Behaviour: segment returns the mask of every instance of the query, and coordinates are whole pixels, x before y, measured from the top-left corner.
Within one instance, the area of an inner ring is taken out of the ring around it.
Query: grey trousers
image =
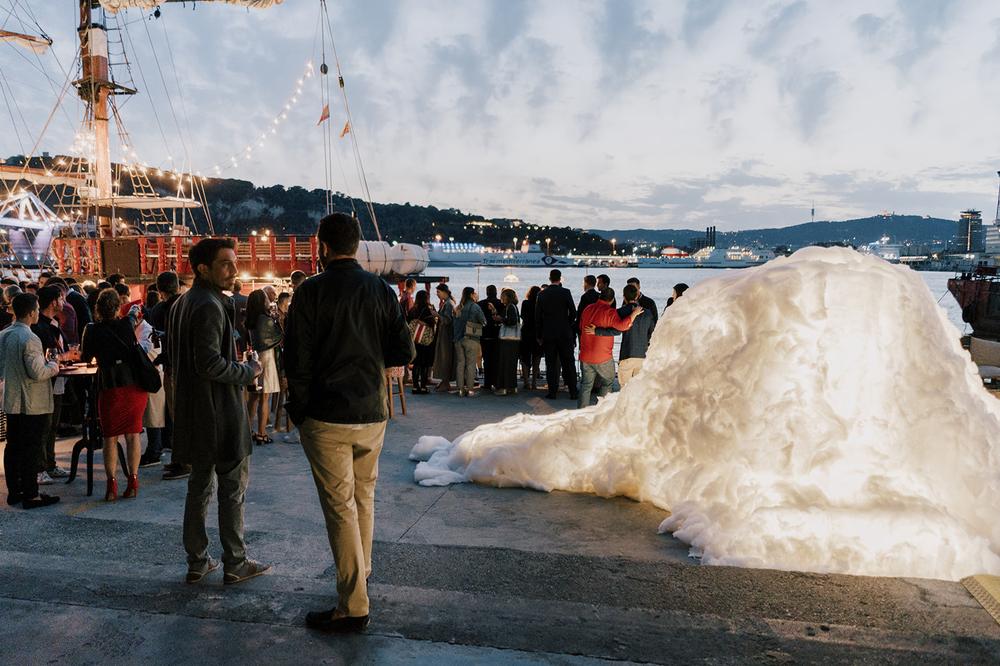
[[[606,396],[613,384],[615,373],[615,367],[613,359],[605,362],[596,364],[581,362],[581,381],[578,399],[578,408],[585,408],[590,406],[592,390],[600,397]]]
[[[457,386],[459,390],[472,390],[475,384],[476,367],[480,350],[480,343],[478,339],[466,336],[454,344],[455,348]]]
[[[216,478],[218,478],[218,520],[223,553],[222,561],[226,572],[236,569],[246,561],[244,537],[244,502],[249,476],[249,456],[237,462],[220,465],[194,465],[188,482],[183,525],[183,539],[189,566],[203,564],[209,559],[206,525],[208,508]]]

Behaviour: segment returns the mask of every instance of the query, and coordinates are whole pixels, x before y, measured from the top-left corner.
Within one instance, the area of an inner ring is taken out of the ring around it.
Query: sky
[[[814,205],[817,220],[862,217],[885,211],[956,219],[959,211],[973,206],[994,218],[1000,162],[1000,3],[969,0],[760,1],[756,0],[328,0],[329,13],[354,121],[353,136],[334,140],[333,190],[362,195],[350,141],[356,139],[375,201],[434,205],[492,217],[514,217],[538,224],[592,228],[695,228],[715,225],[721,230],[785,226],[808,221]],[[112,53],[127,49],[131,67],[117,66],[117,79],[141,91],[121,103],[121,116],[139,160],[154,165],[180,164],[210,175],[215,164],[227,165],[222,175],[269,185],[324,187],[321,76],[304,79],[302,94],[277,126],[273,121],[289,102],[308,61],[321,64],[319,0],[285,0],[280,6],[260,11],[209,3],[164,5],[159,19],[132,9],[112,20]],[[42,59],[0,43],[0,71],[13,93],[13,107],[0,106],[0,156],[29,151],[46,124],[77,48],[75,0],[0,0],[0,25],[32,31],[35,20],[56,43]],[[49,122],[38,151],[69,152],[83,110],[70,96]],[[329,121],[336,135],[346,120],[343,103],[335,96]],[[264,132],[269,140],[247,160],[242,151]]]

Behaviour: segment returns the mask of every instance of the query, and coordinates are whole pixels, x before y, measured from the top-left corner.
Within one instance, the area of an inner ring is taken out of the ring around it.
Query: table
[[[60,368],[59,376],[68,377],[86,377],[90,380],[84,384],[82,438],[73,446],[70,474],[66,482],[68,484],[75,480],[81,452],[86,448],[87,482],[87,496],[91,496],[93,492],[93,457],[95,448],[101,448],[103,444],[97,412],[97,392],[94,386],[94,380],[98,368],[81,362]],[[126,475],[130,474],[124,449],[119,441],[118,445],[119,460]]]

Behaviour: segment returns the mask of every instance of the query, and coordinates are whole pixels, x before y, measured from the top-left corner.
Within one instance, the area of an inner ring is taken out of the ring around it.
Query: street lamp
[[[613,255],[616,254],[616,244],[617,242],[615,238],[612,238],[611,240],[613,252],[612,251]]]
[[[551,238],[547,237],[545,240],[546,244],[546,253],[547,255],[551,255]]]
[[[514,236],[513,241],[513,248],[515,252],[517,248],[517,246],[518,238]]]

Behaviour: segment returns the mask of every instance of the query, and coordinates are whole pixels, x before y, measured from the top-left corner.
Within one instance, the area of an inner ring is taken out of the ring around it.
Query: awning
[[[7,181],[23,181],[38,185],[62,185],[76,187],[84,183],[86,174],[79,172],[62,172],[38,168],[25,168],[21,166],[0,165],[0,180]]]
[[[169,196],[165,197],[137,196],[120,196],[107,198],[91,199],[82,199],[77,207],[82,207],[108,209],[114,208],[119,209],[142,210],[177,209],[194,209],[201,208],[201,203],[194,199]]]
[[[185,0],[100,0],[100,3],[108,13],[114,14],[122,10],[133,8],[151,10],[165,2],[179,2]],[[218,2],[235,5],[243,7],[261,9],[266,9],[283,2],[283,0],[198,0],[201,2]]]

